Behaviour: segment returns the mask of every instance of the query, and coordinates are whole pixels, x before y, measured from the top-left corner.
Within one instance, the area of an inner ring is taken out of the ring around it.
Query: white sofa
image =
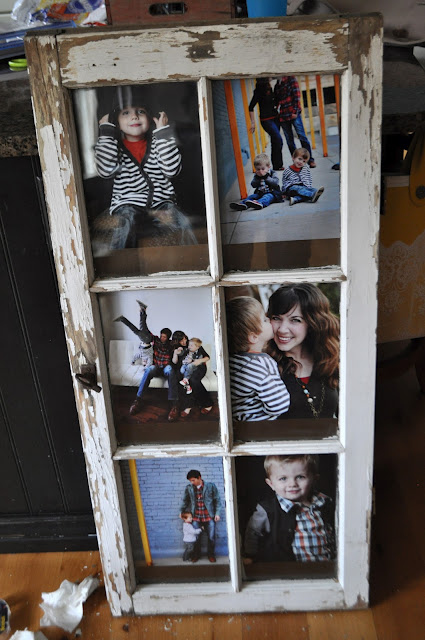
[[[111,340],[109,346],[109,371],[110,381],[112,385],[138,387],[144,372],[144,366],[138,361],[133,365],[131,364],[133,357],[137,350],[139,343],[131,340]],[[217,378],[215,372],[211,369],[211,359],[207,364],[207,372],[202,381],[203,384],[208,391],[217,391]],[[154,377],[151,381],[149,386],[155,388],[162,388],[168,386],[167,380],[162,377]],[[210,345],[203,345],[207,353],[211,354]]]

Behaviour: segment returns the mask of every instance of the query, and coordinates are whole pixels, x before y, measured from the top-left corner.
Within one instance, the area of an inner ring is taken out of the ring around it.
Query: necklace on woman
[[[314,406],[314,400],[316,400],[316,396],[312,396],[305,383],[301,379],[294,376],[296,381],[299,385],[305,395],[308,404],[313,414],[314,418],[319,418],[321,412],[322,412],[323,408],[325,393],[325,385],[323,379],[321,382],[321,396],[318,408],[316,409]]]

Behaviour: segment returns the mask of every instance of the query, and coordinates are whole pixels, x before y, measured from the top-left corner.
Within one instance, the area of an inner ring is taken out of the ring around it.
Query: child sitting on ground
[[[280,377],[277,364],[271,356],[263,352],[268,342],[273,336],[273,329],[260,302],[250,296],[240,296],[229,301],[226,306],[228,339],[230,355],[229,359],[232,414],[235,420],[248,421],[275,420],[289,409],[290,397],[285,384]]]
[[[282,177],[282,193],[289,197],[289,202],[290,206],[294,205],[301,202],[308,202],[315,203],[324,191],[323,185],[317,189],[312,187],[312,183],[311,172],[308,163],[310,158],[310,154],[306,148],[298,148],[292,153],[293,164],[284,170]]]
[[[282,202],[282,194],[279,185],[279,179],[275,172],[271,167],[271,162],[269,157],[266,153],[261,153],[254,158],[255,175],[250,184],[254,189],[254,193],[239,202],[233,202],[229,205],[232,209],[241,211],[250,208],[260,210],[268,206],[274,202]]]
[[[192,393],[192,389],[190,385],[190,378],[198,365],[205,364],[211,359],[202,346],[202,341],[198,338],[194,337],[189,340],[188,346],[181,355],[182,359],[182,365],[179,372],[183,375],[183,379],[179,383],[184,386],[187,394]]]
[[[334,503],[329,497],[315,490],[315,484],[318,478],[316,457],[308,454],[302,455],[270,455],[265,458],[266,483],[275,492],[273,496],[260,501],[246,528],[244,548],[244,563],[249,564],[254,561],[279,562],[295,560],[303,562],[312,561],[326,561],[334,558]]]
[[[183,540],[185,549],[182,558],[185,561],[191,561],[194,557],[195,545],[197,538],[202,532],[202,528],[195,528],[193,524],[192,525],[193,520],[192,513],[188,512],[184,512],[179,515],[183,521]]]

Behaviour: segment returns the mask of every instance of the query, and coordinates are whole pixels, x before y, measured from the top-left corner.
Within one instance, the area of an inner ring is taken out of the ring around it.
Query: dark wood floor
[[[425,519],[424,499],[425,476],[425,396],[419,394],[418,383],[412,369],[397,378],[378,382],[377,389],[375,464],[375,512],[372,532],[370,609],[350,612],[292,613],[285,614],[170,616],[112,619],[103,591],[100,587],[84,605],[84,616],[80,626],[83,640],[165,639],[204,640],[220,639],[249,640],[423,640],[425,636],[425,547],[424,543]],[[12,608],[12,630],[27,629],[39,630],[41,592],[55,590],[64,578],[78,582],[86,576],[101,572],[99,557],[96,552],[10,555],[0,556],[0,597],[6,599]],[[71,640],[76,635],[51,627],[41,629],[49,640]]]

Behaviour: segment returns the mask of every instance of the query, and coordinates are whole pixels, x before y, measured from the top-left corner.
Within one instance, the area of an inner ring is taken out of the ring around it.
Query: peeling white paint
[[[348,32],[348,23],[338,18],[329,24],[329,31],[314,31],[304,27],[305,23],[292,21],[292,25],[298,24],[298,29],[290,29],[290,22],[270,21],[265,29],[262,23],[234,23],[226,25],[190,26],[183,28],[168,28],[163,30],[147,29],[140,31],[99,33],[90,38],[83,34],[71,37],[76,46],[69,48],[70,36],[58,35],[58,41],[62,70],[62,80],[65,85],[93,84],[108,81],[113,83],[125,78],[128,82],[149,81],[190,78],[215,77],[221,72],[223,76],[255,76],[268,72],[275,77],[282,74],[282,60],[287,74],[311,72],[313,62],[315,73],[329,73],[344,69],[341,51],[343,47],[332,44],[338,39],[345,40]]]
[[[129,31],[57,35],[60,69],[50,54],[52,96],[48,96],[51,118],[40,109],[38,135],[63,315],[93,507],[109,603],[114,616],[135,610],[139,614],[172,613],[309,610],[363,606],[367,599],[368,534],[373,427],[373,393],[376,310],[376,245],[378,226],[380,88],[382,33],[367,35],[376,18],[365,22],[339,18],[320,20],[254,22]],[[301,440],[284,443],[287,453],[333,453],[339,455],[338,514],[339,567],[337,580],[241,582],[234,457],[245,455],[259,455],[282,450],[282,441],[233,444],[225,347],[224,286],[288,281],[341,282],[341,395],[340,436],[312,441]],[[200,80],[198,97],[203,113],[201,132],[206,191],[211,273],[163,274],[140,278],[121,278],[98,281],[89,288],[80,206],[73,165],[78,153],[70,145],[64,97],[59,88],[59,70],[67,87],[159,80],[174,81],[182,77]],[[280,75],[283,71],[296,74],[341,71],[342,100],[341,155],[341,264],[318,269],[305,269],[222,276],[219,236],[219,224],[209,77]],[[116,448],[108,387],[101,383],[102,393],[93,393],[81,387],[74,376],[85,363],[95,364],[100,383],[108,377],[101,341],[101,326],[93,292],[179,287],[211,287],[214,317],[221,424],[219,443],[209,444],[132,446]],[[146,586],[136,588],[118,462],[127,459],[183,457],[192,456],[214,456],[223,458],[226,513],[229,537],[229,582]],[[40,35],[37,40],[52,51],[55,38]]]

